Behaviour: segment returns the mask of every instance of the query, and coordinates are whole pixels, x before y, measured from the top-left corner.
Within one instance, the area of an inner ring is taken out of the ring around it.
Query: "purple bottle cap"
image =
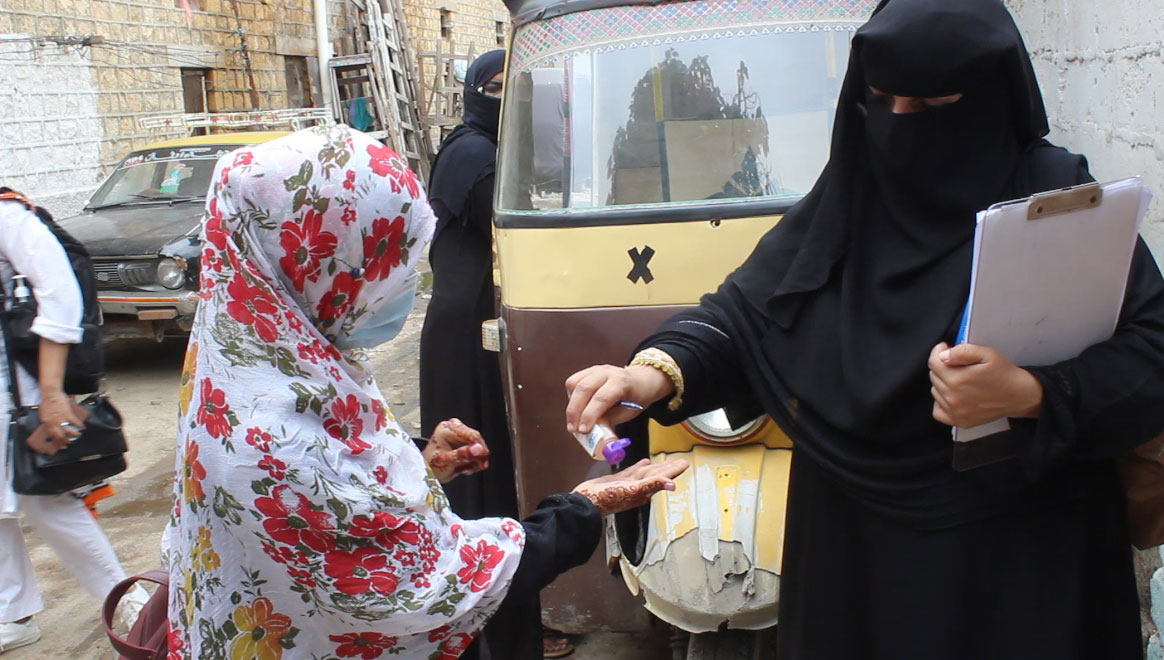
[[[632,441],[628,438],[619,438],[608,443],[604,446],[602,451],[605,458],[608,463],[614,465],[621,463],[626,457],[625,449],[631,445]]]

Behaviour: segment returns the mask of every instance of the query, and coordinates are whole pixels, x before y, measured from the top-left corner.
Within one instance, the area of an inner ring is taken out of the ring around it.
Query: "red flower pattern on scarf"
[[[273,299],[263,289],[249,284],[241,273],[236,273],[228,286],[228,294],[231,299],[227,306],[227,313],[238,322],[254,327],[257,335],[263,342],[272,343],[279,337],[278,325],[280,318],[279,308]]]
[[[420,186],[415,174],[407,166],[404,160],[389,147],[382,145],[368,145],[367,151],[371,158],[370,166],[376,175],[388,177],[394,193],[398,193],[407,188],[407,194],[414,198],[420,196]]]
[[[202,402],[197,415],[197,423],[206,427],[208,433],[214,438],[223,438],[231,434],[233,429],[228,416],[230,410],[225,400],[225,391],[214,388],[210,380],[207,378],[202,380],[201,389],[201,398]]]
[[[389,476],[387,470],[384,466],[377,466],[373,471],[373,475],[377,482],[382,485],[387,484]]]
[[[340,318],[348,311],[363,285],[363,280],[357,280],[352,273],[344,271],[337,274],[332,283],[332,287],[323,296],[318,307],[318,315],[321,320],[331,320]]]
[[[420,525],[414,520],[410,518],[397,517],[384,512],[377,512],[372,517],[364,516],[353,517],[350,533],[355,536],[366,537],[373,537],[379,545],[391,549],[401,544],[415,546],[420,542]]]
[[[358,657],[364,660],[373,660],[382,656],[384,652],[396,646],[398,638],[388,636],[375,632],[366,632],[362,633],[350,633],[343,635],[330,635],[329,639],[337,644],[336,653],[340,658],[353,658]]]
[[[281,481],[286,477],[287,464],[271,455],[266,455],[258,462],[258,467],[267,471],[271,477],[277,481]]]
[[[363,431],[363,422],[360,416],[361,410],[358,398],[353,393],[347,396],[334,401],[330,409],[330,416],[324,421],[324,428],[330,435],[347,445],[354,455],[357,455],[372,447],[360,438]]]
[[[435,655],[432,660],[457,660],[464,652],[473,641],[473,636],[465,633],[456,633],[442,643],[438,650],[439,655]]]
[[[499,547],[490,544],[482,538],[475,547],[469,545],[463,546],[460,551],[461,558],[465,565],[457,574],[462,584],[468,584],[472,592],[479,592],[491,585],[493,571],[504,557],[504,553]]]
[[[336,550],[325,555],[325,573],[335,580],[334,585],[338,591],[351,595],[362,595],[371,590],[383,595],[390,595],[395,592],[400,579],[390,570],[388,556],[379,549],[372,547],[359,547],[350,552]]]
[[[248,428],[245,440],[247,444],[253,447],[257,450],[265,454],[270,452],[270,445],[272,438],[270,434],[257,427]]]
[[[405,238],[404,229],[404,219],[401,215],[390,221],[386,218],[378,218],[373,222],[371,234],[365,234],[363,238],[366,279],[373,281],[386,279],[394,268],[399,266],[402,256],[402,246]]]
[[[330,515],[324,512],[313,510],[309,500],[301,494],[294,492],[287,484],[275,487],[271,497],[261,497],[255,500],[254,505],[266,518],[262,523],[264,528],[273,539],[291,546],[302,544],[317,552],[324,553],[333,550],[335,546],[333,521]]]
[[[209,242],[221,251],[226,249],[229,235],[223,224],[223,216],[218,207],[218,201],[217,197],[212,197],[207,210],[207,215],[205,223],[205,237]]]
[[[279,264],[297,291],[302,292],[306,281],[317,282],[322,271],[321,259],[333,257],[338,242],[334,233],[323,231],[323,215],[315,210],[308,210],[300,224],[289,220],[281,225],[280,244],[285,253],[279,260]]]

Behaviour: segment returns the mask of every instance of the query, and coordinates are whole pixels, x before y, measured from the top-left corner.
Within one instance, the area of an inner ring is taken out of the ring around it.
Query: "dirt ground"
[[[116,495],[100,504],[100,520],[129,575],[159,567],[160,538],[170,504],[178,398],[178,384],[185,343],[176,340],[160,343],[137,341],[108,346],[108,387],[113,400],[123,414],[131,448],[128,470],[115,480]],[[33,531],[26,528],[26,536],[47,610],[35,617],[45,637],[39,643],[2,654],[4,660],[106,660],[115,657],[99,624],[99,601],[89,596]],[[389,404],[408,432],[419,433],[418,369],[420,332],[425,302],[422,296],[399,338],[370,353],[376,377]],[[654,660],[668,657],[666,629],[644,633],[597,633],[575,638],[577,651],[572,657],[582,660]]]

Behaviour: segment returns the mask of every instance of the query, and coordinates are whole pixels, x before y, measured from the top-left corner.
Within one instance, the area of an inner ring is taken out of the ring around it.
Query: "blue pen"
[[[966,343],[967,339],[969,319],[970,315],[970,305],[969,300],[964,308],[964,310],[955,342],[956,345]]]

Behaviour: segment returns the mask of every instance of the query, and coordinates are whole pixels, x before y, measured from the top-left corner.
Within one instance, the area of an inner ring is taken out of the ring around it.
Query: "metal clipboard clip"
[[[1103,188],[1098,182],[1094,182],[1030,196],[1027,219],[1034,220],[1078,210],[1098,207],[1102,204]]]

